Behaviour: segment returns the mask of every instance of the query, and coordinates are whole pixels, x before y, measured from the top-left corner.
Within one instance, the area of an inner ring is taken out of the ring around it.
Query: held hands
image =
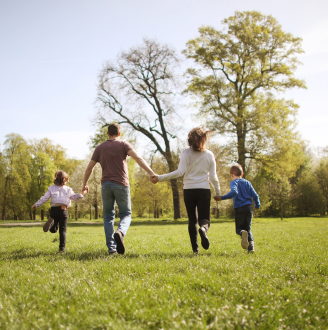
[[[222,201],[222,200],[221,196],[214,196],[214,199],[217,201]]]
[[[82,187],[81,194],[84,195],[88,193],[89,192],[89,188],[88,185],[84,185],[86,186]]]
[[[37,207],[34,205],[31,207],[32,209],[33,210]]]
[[[155,175],[151,175],[149,176],[150,180],[153,184],[157,184],[155,183],[159,182],[158,176],[154,174]]]

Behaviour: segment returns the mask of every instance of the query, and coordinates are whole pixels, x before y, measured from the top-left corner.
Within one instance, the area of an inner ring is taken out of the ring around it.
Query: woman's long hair
[[[204,127],[201,126],[199,127],[194,128],[189,132],[188,137],[188,143],[190,147],[191,148],[195,151],[203,151],[205,148],[206,143],[208,139],[210,131],[206,131],[204,128]]]

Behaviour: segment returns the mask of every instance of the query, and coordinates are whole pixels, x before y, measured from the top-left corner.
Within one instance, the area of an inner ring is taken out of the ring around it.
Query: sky
[[[87,142],[96,130],[94,119],[96,114],[97,76],[105,61],[114,60],[119,52],[140,44],[143,38],[156,38],[159,42],[168,44],[181,53],[187,41],[198,36],[198,28],[204,25],[210,25],[219,30],[223,19],[233,15],[235,11],[254,10],[274,16],[282,26],[283,30],[303,39],[303,48],[305,53],[299,56],[299,60],[303,63],[296,72],[295,77],[306,80],[307,88],[285,92],[284,98],[292,99],[300,106],[298,116],[298,130],[303,138],[313,147],[324,147],[328,145],[328,106],[326,100],[328,81],[326,77],[328,73],[328,0],[299,1],[293,0],[236,0],[232,1],[210,0],[118,0],[55,0],[0,0],[0,145],[4,144],[6,134],[17,133],[28,139],[40,139],[46,137],[66,148],[69,157],[84,159],[90,152]],[[186,120],[187,129],[197,125],[189,110]]]

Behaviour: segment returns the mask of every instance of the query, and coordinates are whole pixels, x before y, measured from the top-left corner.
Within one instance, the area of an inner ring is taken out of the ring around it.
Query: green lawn
[[[210,249],[195,257],[191,252],[186,222],[139,222],[130,227],[126,240],[126,256],[107,256],[103,225],[86,225],[70,223],[68,229],[66,254],[58,254],[58,234],[42,233],[42,227],[0,227],[0,329],[204,329],[328,329],[328,254],[327,249],[328,219],[318,218],[300,218],[281,221],[277,219],[255,219],[253,225],[256,253],[250,256],[240,246],[240,241],[234,232],[234,223],[230,221],[213,223],[209,231]]]

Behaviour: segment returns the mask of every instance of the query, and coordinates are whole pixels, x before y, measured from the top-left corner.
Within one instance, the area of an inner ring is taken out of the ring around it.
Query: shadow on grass
[[[65,259],[73,261],[87,261],[100,260],[117,261],[126,259],[135,260],[139,259],[143,261],[152,260],[164,260],[164,261],[180,259],[190,259],[207,257],[223,257],[228,258],[235,257],[235,253],[230,254],[222,252],[220,253],[202,252],[197,255],[191,252],[171,252],[173,253],[165,252],[137,253],[129,253],[122,255],[117,254],[115,255],[109,255],[104,251],[69,252],[63,253],[47,251],[37,251],[22,249],[14,251],[8,253],[0,252],[0,256],[1,260],[13,261],[14,260],[34,259],[43,258],[50,258],[53,260]]]
[[[130,226],[150,226],[173,225],[188,225],[188,220],[181,220],[177,221],[169,220],[160,220],[156,221],[152,220],[140,221],[133,221],[133,219]],[[103,227],[103,222],[95,223],[88,223],[72,222],[68,222],[68,226],[71,227],[85,227],[83,226],[92,227]],[[33,227],[42,226],[44,225],[44,223],[37,225],[33,223],[29,224],[23,223],[16,223],[18,224],[10,225],[2,225],[0,228],[29,228]],[[218,220],[220,219],[215,219],[210,221],[212,222],[210,223],[229,223],[234,222],[234,219],[226,219]],[[119,225],[119,220],[115,220],[115,226]]]

